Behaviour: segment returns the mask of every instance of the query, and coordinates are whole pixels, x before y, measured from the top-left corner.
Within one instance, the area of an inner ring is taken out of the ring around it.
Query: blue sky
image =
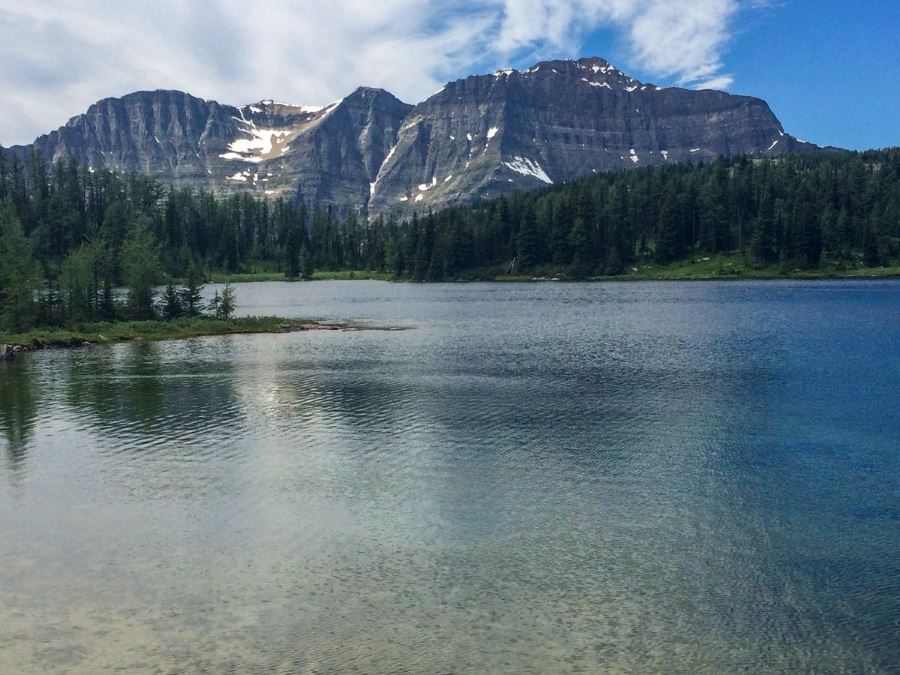
[[[732,29],[733,37],[722,53],[724,68],[734,79],[728,91],[764,98],[791,134],[818,144],[860,149],[900,145],[900,1],[892,0],[788,0],[739,15]],[[585,40],[585,50],[611,54],[610,60],[628,53],[618,43],[614,32],[600,28]],[[633,76],[654,81],[654,74],[632,68]]]
[[[795,135],[818,144],[860,149],[900,145],[900,2],[893,0],[812,1],[788,2],[767,12],[737,35],[727,60],[736,76],[732,91],[757,95],[768,101],[785,126]]]
[[[44,0],[30,3],[0,0],[0,92],[0,144],[25,143],[59,126],[97,100],[142,89],[171,88],[227,103],[242,104],[269,98],[319,106],[342,97],[360,85],[381,86],[409,102],[421,101],[451,79],[508,66],[525,67],[544,59],[600,55],[637,78],[667,85],[719,88],[766,99],[789,132],[814,143],[860,149],[900,144],[900,2],[889,0],[521,0],[277,0],[254,4],[220,0],[156,0],[152,3],[113,3],[108,0]]]

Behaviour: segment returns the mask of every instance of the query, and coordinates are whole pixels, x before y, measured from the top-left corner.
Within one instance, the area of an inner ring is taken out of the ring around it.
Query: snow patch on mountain
[[[270,156],[275,148],[282,149],[284,139],[292,134],[292,130],[264,129],[256,128],[254,124],[247,123],[251,125],[241,131],[250,137],[237,139],[228,145],[229,152],[220,155],[221,159],[243,161],[253,163],[262,162]]]
[[[431,183],[423,183],[418,185],[418,190],[422,192],[428,191],[428,190],[437,185],[438,180],[436,176],[433,176]]]
[[[553,181],[544,170],[539,163],[531,159],[519,156],[515,156],[513,162],[503,162],[503,164],[511,170],[522,175],[533,177],[548,184],[553,184]]]
[[[606,82],[595,82],[591,81],[586,78],[581,78],[581,80],[585,82],[589,85],[595,87],[604,87],[608,89],[613,90],[610,84]]]
[[[370,183],[370,197],[374,195],[378,183],[381,178],[381,175],[385,167],[393,156],[397,148],[397,145],[393,145],[389,150],[377,172],[376,173],[374,181]]]

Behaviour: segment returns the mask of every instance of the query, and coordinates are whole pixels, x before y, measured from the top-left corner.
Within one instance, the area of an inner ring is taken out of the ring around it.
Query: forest
[[[599,174],[532,192],[519,192],[434,213],[416,213],[412,217],[347,215],[284,199],[272,200],[245,193],[219,197],[208,191],[171,188],[154,179],[60,162],[50,165],[37,156],[26,162],[0,148],[0,328],[15,330],[99,320],[151,318],[196,311],[196,289],[210,273],[283,273],[287,279],[311,278],[314,270],[380,271],[397,280],[430,281],[488,279],[507,274],[583,279],[624,274],[638,265],[665,265],[705,255],[739,254],[750,268],[777,268],[785,273],[826,267],[836,270],[893,265],[900,261],[900,148],[865,152],[831,152],[774,159],[722,158],[707,164],[682,164]],[[157,286],[169,282],[165,293],[156,294]],[[184,280],[184,288],[174,289],[174,280]]]

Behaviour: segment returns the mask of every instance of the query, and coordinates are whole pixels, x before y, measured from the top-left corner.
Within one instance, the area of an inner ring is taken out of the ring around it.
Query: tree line
[[[838,267],[889,265],[900,259],[900,148],[859,153],[839,152],[768,159],[722,158],[708,164],[682,164],[599,174],[537,191],[516,193],[402,220],[390,215],[367,220],[355,211],[342,218],[334,211],[281,198],[272,200],[247,193],[218,197],[209,191],[167,188],[156,179],[88,168],[67,160],[48,164],[37,154],[28,163],[0,149],[0,292],[3,322],[16,327],[165,314],[166,302],[155,297],[154,287],[168,279],[201,279],[211,272],[282,272],[289,278],[310,278],[316,269],[385,271],[398,279],[429,281],[491,277],[502,273],[563,274],[571,278],[621,274],[635,264],[665,264],[704,254],[741,253],[754,266],[780,265],[786,270],[815,268],[825,264]],[[127,302],[118,302],[114,288],[128,287]]]

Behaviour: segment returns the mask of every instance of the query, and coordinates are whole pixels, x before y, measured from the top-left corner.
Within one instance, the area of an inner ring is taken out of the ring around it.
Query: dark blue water
[[[0,368],[0,672],[95,672],[117,668],[140,672],[897,672],[900,657],[900,282],[422,285],[355,282],[241,284],[237,288],[242,313],[320,317],[413,327],[407,332],[330,332],[224,337],[31,354]]]

